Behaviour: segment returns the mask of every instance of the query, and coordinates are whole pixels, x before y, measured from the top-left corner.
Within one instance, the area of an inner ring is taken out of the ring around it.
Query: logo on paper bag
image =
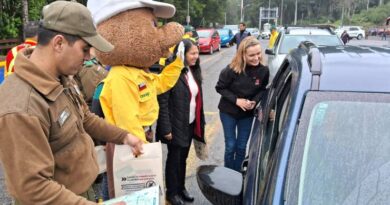
[[[151,180],[149,181],[147,181],[145,185],[146,188],[155,186],[156,184],[156,182]]]

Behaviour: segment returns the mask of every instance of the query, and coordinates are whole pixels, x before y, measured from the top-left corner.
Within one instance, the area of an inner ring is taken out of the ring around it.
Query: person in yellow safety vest
[[[32,21],[28,23],[24,26],[24,30],[25,42],[12,48],[13,49],[9,50],[6,56],[6,61],[4,74],[4,78],[8,77],[10,75],[14,72],[14,62],[16,58],[17,54],[21,49],[28,48],[33,48],[36,46],[37,42],[37,38],[39,23],[36,21]]]
[[[196,40],[197,39],[193,38],[193,32],[194,28],[193,27],[188,25],[189,26],[184,26],[185,30],[185,33],[182,38],[185,39],[189,39],[194,42],[196,42]]]
[[[271,34],[269,42],[269,44],[268,48],[273,48],[274,46],[274,44],[277,38],[279,33],[278,34],[277,30],[275,26],[272,26],[271,29]]]

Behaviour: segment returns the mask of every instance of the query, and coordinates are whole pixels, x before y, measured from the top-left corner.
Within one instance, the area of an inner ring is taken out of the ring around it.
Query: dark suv
[[[252,132],[248,156],[244,162],[241,173],[222,167],[208,165],[199,167],[197,174],[198,185],[208,200],[214,204],[243,204],[247,205],[258,204],[287,204],[296,205],[317,204],[390,204],[390,59],[390,48],[381,47],[332,46],[316,47],[309,42],[304,42],[287,56],[276,75],[270,88],[265,107],[258,110],[259,115],[256,120]],[[272,109],[275,113],[275,118],[268,117]]]

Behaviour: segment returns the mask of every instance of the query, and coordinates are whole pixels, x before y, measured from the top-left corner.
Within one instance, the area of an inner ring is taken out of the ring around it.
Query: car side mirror
[[[224,167],[213,165],[202,165],[197,170],[197,179],[198,185],[200,189],[203,194],[212,204],[217,205],[238,205],[242,204],[242,191],[243,179],[242,174],[234,170]]]
[[[275,55],[274,50],[270,48],[267,48],[265,51],[266,54],[271,55]]]

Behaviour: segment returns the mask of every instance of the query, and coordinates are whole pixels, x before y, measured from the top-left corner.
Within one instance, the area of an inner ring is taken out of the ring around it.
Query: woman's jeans
[[[225,141],[225,153],[224,157],[225,167],[235,170],[240,172],[242,163],[245,157],[247,144],[251,130],[252,124],[254,117],[243,118],[241,119],[237,119],[226,113],[220,112],[220,118],[223,126]]]

